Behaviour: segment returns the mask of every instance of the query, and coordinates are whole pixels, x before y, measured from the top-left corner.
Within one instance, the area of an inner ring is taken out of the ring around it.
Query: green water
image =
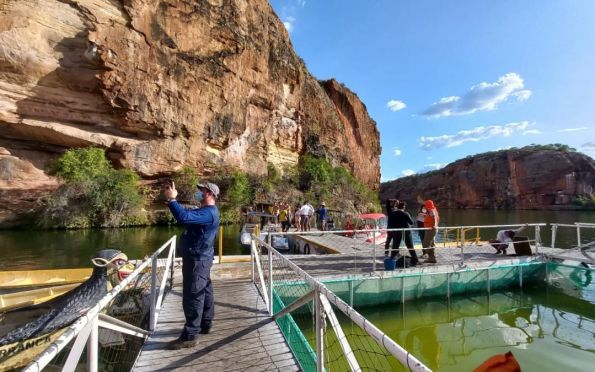
[[[112,229],[84,230],[52,231],[28,230],[0,230],[0,270],[17,270],[32,269],[89,267],[91,258],[97,250],[108,248],[118,248],[127,254],[129,258],[140,258],[151,254],[170,238],[174,235],[179,236],[183,230],[181,227],[155,227]],[[250,254],[239,245],[239,225],[225,225],[223,229],[223,255]]]
[[[417,301],[400,306],[391,305],[360,309],[362,314],[432,369],[447,371],[458,371],[471,370],[493,355],[512,351],[524,371],[559,371],[563,370],[586,371],[595,366],[595,321],[595,303],[567,295],[561,290],[533,288],[522,291],[518,290],[494,293],[488,295],[458,297],[451,299],[450,304],[445,299]]]
[[[442,371],[471,371],[493,355],[511,351],[524,371],[591,371],[595,363],[595,304],[593,296],[595,286],[568,294],[565,290],[551,286],[539,285],[538,287],[500,291],[477,295],[453,296],[450,301],[443,297],[359,308],[359,312],[431,369]],[[358,329],[341,312],[334,310],[361,364],[374,368],[400,370],[400,366],[393,360],[389,368],[383,355],[369,352],[374,349],[372,339],[362,337]],[[314,333],[311,319],[299,315],[296,320],[313,347]],[[330,356],[342,354],[332,335],[326,339],[330,346],[325,351]],[[329,370],[341,370],[346,365],[338,361],[325,366]],[[326,329],[331,332],[330,326]]]
[[[179,235],[182,230],[178,227],[146,227],[142,228],[108,229],[64,231],[14,230],[0,230],[0,270],[83,267],[89,265],[89,258],[98,250],[110,247],[120,248],[131,258],[140,258],[153,252],[174,234]],[[502,211],[480,210],[441,210],[441,226],[471,225],[512,224],[530,222],[542,222],[573,223],[578,221],[595,223],[595,211]],[[223,255],[249,254],[248,250],[242,248],[239,244],[240,225],[226,225],[223,234]],[[576,242],[575,230],[559,229],[556,246],[573,246]],[[595,240],[595,229],[583,232],[582,237],[583,242]],[[551,231],[547,228],[542,230],[543,244],[549,245],[551,238]],[[482,240],[495,238],[496,229],[482,231]]]

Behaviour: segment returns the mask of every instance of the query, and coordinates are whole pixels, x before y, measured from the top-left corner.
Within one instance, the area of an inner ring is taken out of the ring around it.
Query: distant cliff
[[[531,146],[523,148],[499,151],[471,156],[454,162],[439,170],[423,174],[406,177],[381,184],[380,199],[384,200],[394,197],[414,203],[418,197],[432,199],[442,208],[528,209],[545,209],[568,208],[574,206],[574,202],[580,197],[592,198],[595,191],[595,161],[588,156],[578,152],[553,149],[547,146]]]
[[[149,181],[167,175],[186,166],[207,177],[231,168],[266,176],[268,163],[282,170],[287,166],[296,166],[306,153],[324,158],[334,166],[343,166],[371,189],[378,190],[380,178],[379,159],[380,153],[379,134],[363,103],[348,89],[335,81],[317,82],[294,51],[285,28],[266,0],[163,0],[0,0],[0,188],[0,224],[34,208],[37,199],[55,189],[58,183],[44,171],[48,161],[72,147],[97,146],[105,148],[115,166],[133,170]]]

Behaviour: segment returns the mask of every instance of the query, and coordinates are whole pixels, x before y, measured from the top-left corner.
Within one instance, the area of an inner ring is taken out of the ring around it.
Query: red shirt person
[[[435,244],[435,238],[440,219],[438,211],[433,201],[431,200],[427,200],[423,203],[427,211],[424,221],[424,228],[429,228],[432,230],[426,230],[424,236],[422,244],[424,254],[428,254],[428,259],[424,262],[429,263],[437,263],[434,250]]]

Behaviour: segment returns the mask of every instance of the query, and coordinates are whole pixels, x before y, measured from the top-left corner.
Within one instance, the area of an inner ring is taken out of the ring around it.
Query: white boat
[[[240,241],[242,246],[250,248],[253,233],[258,229],[260,239],[267,241],[267,233],[281,231],[281,227],[277,220],[277,216],[271,214],[260,212],[247,212],[246,221],[242,227],[240,235]],[[270,242],[271,246],[280,252],[289,252],[289,247],[288,239],[286,236],[272,235]]]

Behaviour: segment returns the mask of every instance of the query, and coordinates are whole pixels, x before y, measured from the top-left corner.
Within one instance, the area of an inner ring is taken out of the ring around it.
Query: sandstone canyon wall
[[[302,155],[307,153],[326,158],[334,166],[344,166],[369,187],[378,190],[380,177],[379,162],[379,134],[365,107],[355,94],[333,80],[320,84],[308,71],[293,49],[286,30],[266,0],[0,0],[0,225],[35,207],[35,200],[57,188],[57,181],[45,173],[46,163],[71,147],[102,146],[116,166],[132,169],[148,180],[167,175],[187,165],[204,177],[231,167],[257,174],[265,174],[269,162],[280,168],[296,165]]]
[[[439,170],[424,174],[411,176],[381,184],[380,199],[398,198],[414,204],[418,196],[433,199],[439,207],[446,208],[529,209],[550,209],[570,207],[577,196],[592,196],[595,191],[595,161],[583,153],[551,150],[543,150],[527,147],[477,155],[456,161]]]

